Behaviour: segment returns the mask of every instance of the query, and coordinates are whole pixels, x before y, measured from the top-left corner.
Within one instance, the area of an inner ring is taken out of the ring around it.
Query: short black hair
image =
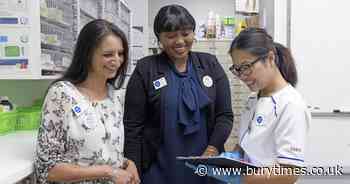
[[[165,32],[169,32],[187,29],[192,29],[190,30],[195,31],[196,24],[195,20],[188,10],[182,6],[174,4],[175,5],[168,5],[161,8],[158,12],[155,18],[154,23],[154,33],[159,41],[159,37],[160,33]]]
[[[67,80],[74,84],[79,84],[86,80],[88,74],[89,68],[92,64],[92,58],[94,53],[96,49],[104,38],[109,35],[115,35],[121,39],[124,51],[124,61],[118,70],[116,76],[106,81],[117,89],[121,88],[124,82],[128,63],[128,57],[129,53],[128,42],[126,37],[122,30],[112,23],[102,19],[95,19],[84,26],[80,32],[75,48],[72,61],[70,65],[65,73],[62,77],[54,82],[65,80]],[[118,77],[118,83],[115,82]]]

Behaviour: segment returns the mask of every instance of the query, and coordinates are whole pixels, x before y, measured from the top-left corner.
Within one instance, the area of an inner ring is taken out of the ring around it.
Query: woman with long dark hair
[[[42,121],[39,129],[35,163],[35,173],[39,183],[64,183],[95,184],[99,183],[122,184],[131,184],[139,182],[137,171],[134,163],[124,157],[124,138],[123,113],[122,94],[119,90],[124,81],[126,69],[128,62],[128,44],[124,33],[116,26],[104,20],[100,19],[92,21],[83,27],[77,41],[72,62],[66,73],[49,87],[45,100],[42,112]]]

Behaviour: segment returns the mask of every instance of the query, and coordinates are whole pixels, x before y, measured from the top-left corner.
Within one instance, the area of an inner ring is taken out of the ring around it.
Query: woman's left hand
[[[214,146],[208,145],[206,149],[202,155],[203,156],[215,156],[219,155],[219,152]]]
[[[135,184],[139,184],[140,183],[140,179],[138,173],[135,163],[131,160],[128,160],[128,166],[126,167],[126,171],[127,171],[132,174],[134,178]]]

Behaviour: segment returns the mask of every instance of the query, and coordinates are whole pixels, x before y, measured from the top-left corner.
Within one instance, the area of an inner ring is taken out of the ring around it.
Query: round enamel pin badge
[[[209,87],[207,88],[212,87],[213,83],[213,81],[211,77],[207,75],[205,75],[202,79],[204,86]]]

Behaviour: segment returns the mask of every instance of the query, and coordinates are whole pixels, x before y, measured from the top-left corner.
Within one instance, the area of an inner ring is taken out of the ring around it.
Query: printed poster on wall
[[[0,0],[0,74],[20,74],[29,72],[29,54],[30,34],[29,9],[28,0]]]

